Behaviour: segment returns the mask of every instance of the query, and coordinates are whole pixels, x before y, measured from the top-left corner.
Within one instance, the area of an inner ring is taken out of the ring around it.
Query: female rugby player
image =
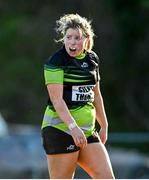
[[[58,20],[56,30],[61,36],[60,40],[64,45],[48,59],[44,66],[44,70],[45,84],[46,84],[49,96],[47,108],[46,108],[42,124],[42,132],[43,144],[47,157],[49,174],[51,179],[68,179],[73,178],[76,166],[79,165],[93,178],[104,179],[114,179],[114,176],[109,157],[104,144],[107,142],[108,125],[99,83],[100,79],[99,72],[99,59],[95,52],[92,51],[94,33],[92,29],[90,21],[83,17],[77,14],[66,14]],[[101,128],[99,134],[95,130],[95,122],[96,118]]]

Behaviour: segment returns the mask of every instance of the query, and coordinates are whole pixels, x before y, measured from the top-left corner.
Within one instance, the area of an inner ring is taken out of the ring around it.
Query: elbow
[[[60,106],[63,102],[64,101],[63,98],[57,97],[50,97],[52,103],[54,107],[56,107]]]
[[[101,95],[97,95],[99,96],[96,96],[93,103],[95,104],[99,104],[97,103],[102,104],[103,104],[103,99]]]

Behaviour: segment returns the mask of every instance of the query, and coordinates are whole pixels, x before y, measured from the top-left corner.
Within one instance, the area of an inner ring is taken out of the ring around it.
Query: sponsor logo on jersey
[[[88,67],[88,63],[84,62],[83,63],[81,66],[83,68],[87,68]]]
[[[82,86],[72,86],[72,101],[90,101],[90,102],[94,101],[94,96],[93,87],[95,86],[91,85],[86,85]]]

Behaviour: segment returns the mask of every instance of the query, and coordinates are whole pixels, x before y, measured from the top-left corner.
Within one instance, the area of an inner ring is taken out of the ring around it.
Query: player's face
[[[86,44],[87,38],[84,37],[81,30],[77,28],[75,29],[69,28],[66,32],[64,39],[65,48],[67,52],[70,56],[75,57],[81,54],[84,50]]]

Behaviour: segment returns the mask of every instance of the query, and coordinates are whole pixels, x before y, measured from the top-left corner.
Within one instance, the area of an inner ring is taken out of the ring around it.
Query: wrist
[[[77,127],[77,124],[74,122],[70,123],[68,126],[69,130],[72,130]]]
[[[108,126],[101,126],[101,129],[106,130],[108,129]]]

